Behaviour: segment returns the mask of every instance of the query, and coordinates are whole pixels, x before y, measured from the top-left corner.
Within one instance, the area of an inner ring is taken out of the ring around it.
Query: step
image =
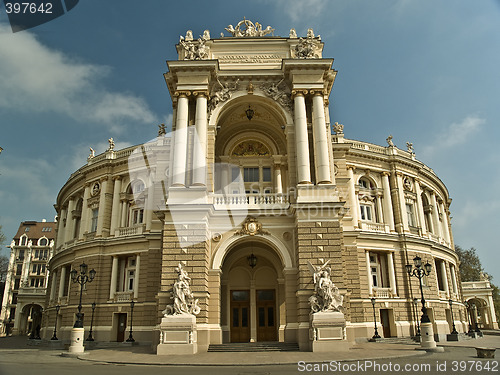
[[[237,343],[217,344],[213,344],[209,346],[208,351],[211,352],[263,352],[274,351],[278,352],[291,351],[300,351],[297,343],[270,342],[258,342],[256,343]]]

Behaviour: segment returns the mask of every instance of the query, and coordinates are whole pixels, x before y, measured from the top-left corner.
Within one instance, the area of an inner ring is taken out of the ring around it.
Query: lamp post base
[[[69,353],[82,353],[84,352],[84,348],[83,344],[84,340],[84,328],[72,328],[71,333],[71,343],[69,349]]]
[[[420,327],[421,333],[421,339],[420,343],[421,345],[419,349],[428,351],[429,352],[444,352],[444,347],[437,347],[434,337],[432,323],[428,322],[429,323],[421,323]]]

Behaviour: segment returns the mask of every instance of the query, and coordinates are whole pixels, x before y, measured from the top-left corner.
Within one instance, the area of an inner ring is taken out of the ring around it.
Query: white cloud
[[[425,156],[429,157],[437,151],[449,149],[464,143],[486,122],[486,120],[476,115],[470,115],[463,119],[461,122],[453,123],[447,127],[435,138],[434,142],[424,147],[422,152]]]
[[[283,10],[289,17],[291,21],[296,22],[308,20],[317,17],[321,15],[328,4],[329,4],[328,0],[311,0],[307,1],[301,0],[276,0],[271,2],[279,9]]]
[[[447,131],[441,136],[442,142],[440,142],[441,147],[451,147],[459,145],[464,143],[471,134],[478,130],[480,126],[486,122],[486,120],[477,116],[469,116],[465,118],[465,119],[458,123],[453,123],[448,127]]]
[[[93,64],[78,62],[61,52],[50,48],[40,43],[33,34],[28,32],[14,33],[4,24],[0,24],[0,92],[0,107],[21,111],[51,112],[66,115],[78,121],[85,122],[91,121],[110,126],[113,131],[118,131],[117,122],[126,120],[144,123],[151,123],[155,121],[155,116],[148,107],[144,100],[132,94],[113,92],[99,87],[98,82],[110,72],[109,68]]]

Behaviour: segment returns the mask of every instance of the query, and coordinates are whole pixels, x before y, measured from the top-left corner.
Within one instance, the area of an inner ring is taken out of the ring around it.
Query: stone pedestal
[[[78,353],[83,353],[84,351],[84,345],[83,347],[84,339],[84,328],[72,328],[70,337],[71,341],[69,349],[69,353],[77,354]]]
[[[310,335],[311,345],[311,350],[314,352],[330,352],[347,351],[349,347],[346,336],[346,324],[344,314],[340,312],[319,312],[311,314],[311,331]]]
[[[432,323],[428,322],[430,323],[421,323],[420,327],[421,333],[421,349],[431,352],[443,352],[445,348],[441,347],[437,347],[436,343],[434,339],[434,335],[433,330]]]
[[[182,314],[178,315],[170,315],[163,318],[160,325],[160,341],[157,347],[157,355],[168,355],[189,354],[193,354],[197,353],[197,340],[196,317],[190,314]]]

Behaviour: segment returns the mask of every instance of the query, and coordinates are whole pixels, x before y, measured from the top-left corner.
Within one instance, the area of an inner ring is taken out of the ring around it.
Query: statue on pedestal
[[[338,289],[332,281],[331,278],[331,268],[327,266],[329,261],[324,262],[321,258],[320,260],[324,263],[320,266],[314,266],[309,262],[307,263],[312,274],[315,287],[315,292],[309,299],[312,313],[321,312],[343,312],[343,305],[342,307],[343,298]]]
[[[164,316],[171,315],[187,314],[196,315],[200,313],[200,308],[198,305],[198,299],[195,300],[189,284],[191,279],[188,274],[184,269],[182,263],[179,263],[178,267],[175,269],[178,274],[177,280],[174,282],[173,289],[173,299],[174,301],[172,305],[167,305],[166,309],[163,312]]]

